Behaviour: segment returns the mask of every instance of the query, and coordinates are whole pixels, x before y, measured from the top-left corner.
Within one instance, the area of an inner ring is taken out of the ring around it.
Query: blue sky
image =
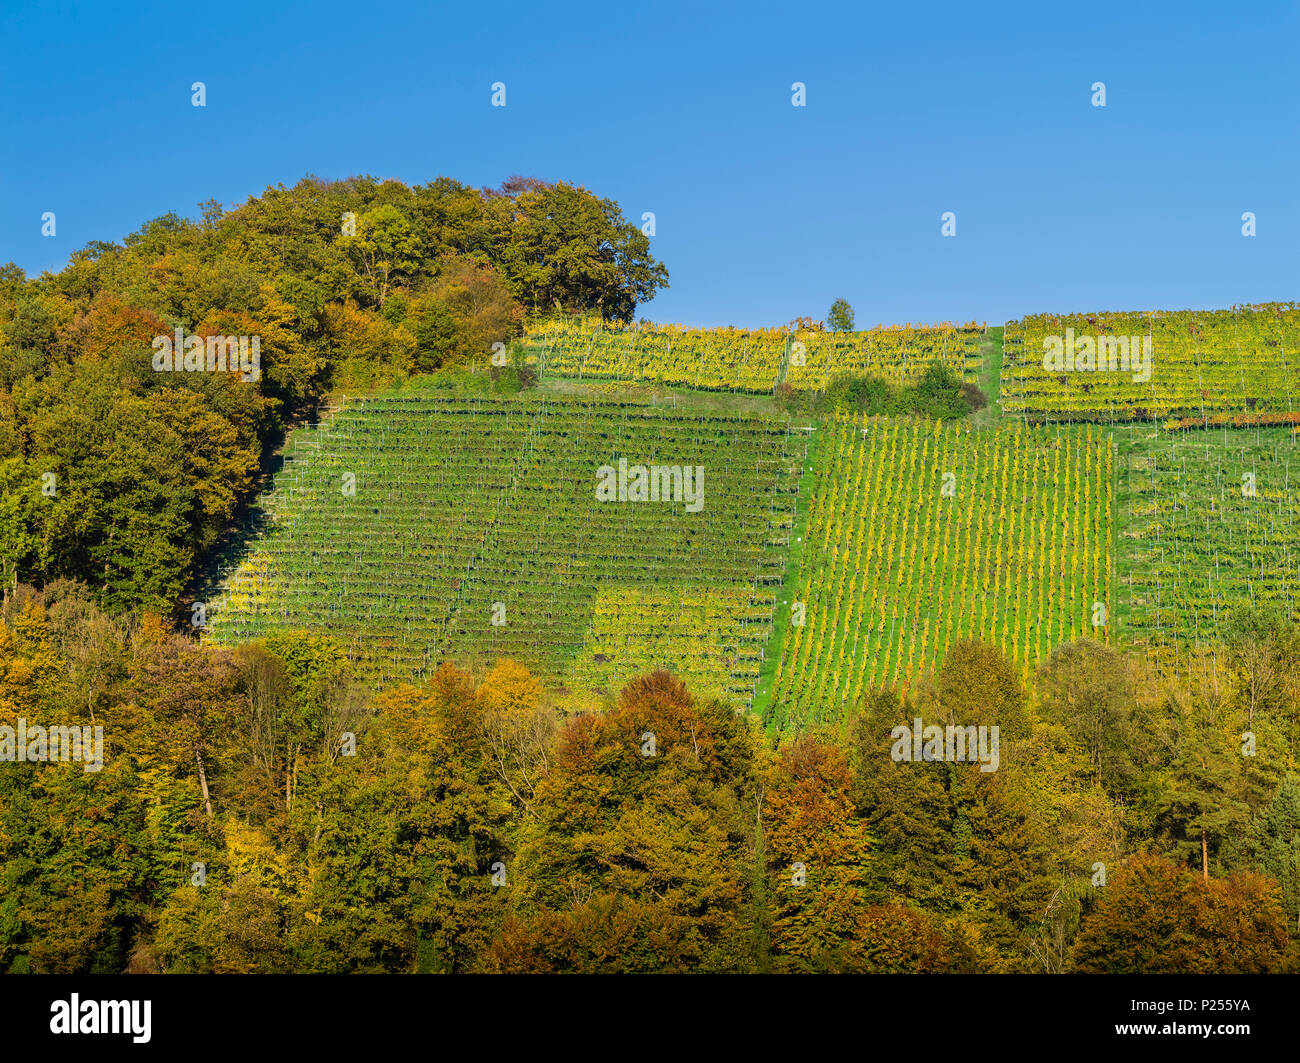
[[[1300,297],[1300,5],[1199,3],[969,4],[456,3],[33,3],[5,0],[0,19],[0,261],[12,259],[31,273],[58,266],[87,241],[119,239],[168,209],[191,217],[209,196],[231,206],[275,183],[364,173],[418,184],[442,174],[479,186],[515,173],[577,183],[618,201],[629,219],[655,212],[654,252],[669,266],[672,286],[641,311],[652,319],[702,325],[774,325],[798,315],[821,317],[837,295],[855,305],[859,325],[961,319],[997,322],[1032,311],[1209,307]],[[206,82],[207,107],[190,106],[190,84]],[[41,237],[41,212],[57,213],[57,236]],[[957,236],[940,237],[942,212],[956,212]],[[1092,82],[1106,82],[1107,107],[1090,105]],[[507,107],[489,105],[494,81],[507,84]],[[807,107],[791,106],[792,82],[807,84]],[[1257,214],[1257,237],[1241,236],[1242,212]]]

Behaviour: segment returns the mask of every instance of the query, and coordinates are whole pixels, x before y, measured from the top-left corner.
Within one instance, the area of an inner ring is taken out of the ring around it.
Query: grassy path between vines
[[[1000,378],[1003,355],[1003,326],[989,327],[987,339],[981,341],[983,362],[978,383],[988,400],[988,407],[971,415],[970,420],[973,425],[980,427],[991,427],[1001,422],[1004,418],[1000,400]]]
[[[812,421],[813,429],[809,434],[809,443],[799,481],[796,508],[786,560],[784,576],[773,618],[773,625],[770,633],[751,711],[762,719],[766,718],[772,699],[774,675],[789,624],[790,604],[798,592],[800,565],[803,552],[809,505],[815,481],[815,458],[821,427],[818,422]]]

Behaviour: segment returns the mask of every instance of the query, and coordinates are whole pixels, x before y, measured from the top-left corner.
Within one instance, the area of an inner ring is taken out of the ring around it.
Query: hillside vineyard
[[[213,608],[212,637],[239,643],[282,628],[322,625],[344,640],[376,682],[427,677],[443,658],[489,661],[507,655],[540,670],[563,687],[591,697],[609,693],[646,668],[669,664],[708,693],[749,703],[761,664],[792,520],[795,482],[805,442],[782,419],[685,413],[629,402],[381,397],[351,403],[320,427],[298,434],[265,505],[266,533],[250,549]],[[671,498],[653,506],[603,501],[600,488],[619,463],[702,468],[702,499]]]
[[[774,697],[775,723],[783,727],[814,721],[839,723],[873,686],[902,684],[932,669],[955,639],[980,638],[997,644],[1027,673],[1059,643],[1085,635],[1103,640],[1109,638],[1112,447],[1090,429],[1049,432],[1011,425],[995,430],[841,417],[824,426],[817,450],[817,479],[810,503],[807,541],[795,582],[803,623],[794,623],[782,649]]]
[[[1032,420],[1091,420],[1115,422],[1178,414],[1205,416],[1230,410],[1247,414],[1268,411],[1295,412],[1294,403],[1300,392],[1300,306],[1291,302],[1238,307],[1230,310],[1058,315],[1034,315],[1007,325],[1001,387],[1005,410]],[[1096,364],[1101,340],[1138,337],[1149,344],[1151,363],[1146,373],[1099,371]],[[1064,372],[1044,366],[1045,342],[1068,333],[1094,345],[1092,370]]]
[[[521,356],[575,393],[511,398],[454,398],[410,391],[350,401],[320,425],[299,431],[255,520],[266,529],[227,564],[222,592],[212,605],[209,638],[230,646],[293,627],[327,627],[375,684],[428,677],[443,659],[482,665],[506,655],[537,669],[550,687],[593,704],[638,673],[666,667],[704,693],[756,711],[775,734],[814,722],[841,725],[867,691],[882,684],[907,686],[939,665],[954,640],[977,637],[999,646],[1027,679],[1056,646],[1084,636],[1144,652],[1158,669],[1189,675],[1214,655],[1222,621],[1238,601],[1275,605],[1295,617],[1300,548],[1290,465],[1297,438],[1287,421],[1299,317],[1293,305],[1273,304],[1230,311],[1033,317],[1008,325],[1001,371],[1005,408],[983,425],[841,414],[819,419],[786,413],[716,413],[682,392],[670,404],[598,396],[580,378],[615,381],[688,382],[703,389],[771,389],[773,379],[816,389],[846,365],[905,383],[935,359],[974,382],[994,346],[979,326],[910,327],[859,332],[696,330],[563,319],[542,324],[519,344]],[[1044,376],[1028,352],[1087,335],[1105,352],[1105,336],[1155,337],[1152,382],[1096,370]],[[668,486],[684,467],[701,469],[702,497],[636,506],[626,470],[648,469]],[[1194,395],[1205,415],[1152,421],[1192,409]]]
[[[580,379],[609,379],[656,382],[699,389],[769,393],[782,382],[797,388],[823,388],[835,374],[871,373],[897,384],[912,380],[936,360],[964,379],[972,379],[980,366],[979,338],[987,331],[980,325],[893,326],[855,332],[837,332],[797,329],[696,329],[646,323],[626,326],[590,318],[552,320],[531,331],[525,348],[545,373]]]

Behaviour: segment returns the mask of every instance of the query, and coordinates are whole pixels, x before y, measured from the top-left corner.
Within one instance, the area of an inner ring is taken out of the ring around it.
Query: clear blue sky
[[[365,174],[419,183],[444,174],[480,186],[515,173],[577,183],[617,200],[629,218],[657,214],[653,251],[670,267],[671,287],[641,311],[653,319],[704,325],[772,325],[799,315],[821,317],[837,295],[855,305],[859,324],[950,319],[999,321],[1033,311],[1211,307],[1300,296],[1300,5],[1205,3],[744,3],[339,3],[3,2],[0,14],[0,255],[37,274],[92,240],[116,240],[169,209],[192,217],[209,196],[231,206],[277,182]],[[940,214],[957,213],[957,237],[940,237]],[[40,236],[41,212],[57,212],[57,236]],[[807,83],[807,108],[790,106],[792,82]],[[492,82],[507,83],[507,107],[490,107]],[[206,82],[207,107],[190,106],[190,84]],[[1092,82],[1106,82],[1107,108],[1090,106]],[[1242,237],[1240,215],[1255,211],[1259,235]]]

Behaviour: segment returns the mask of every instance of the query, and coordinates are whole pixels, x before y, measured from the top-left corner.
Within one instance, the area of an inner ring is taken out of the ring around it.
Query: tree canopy
[[[93,242],[72,255],[65,269],[28,279],[12,262],[0,269],[0,579],[7,593],[21,581],[43,584],[67,577],[94,585],[108,608],[172,610],[208,552],[260,484],[266,458],[284,429],[333,389],[362,391],[446,366],[488,368],[494,345],[512,340],[532,313],[595,311],[624,321],[667,284],[667,270],[650,254],[648,238],[610,201],[574,185],[514,177],[493,190],[478,190],[445,177],[417,186],[363,176],[335,182],[308,176],[291,188],[276,186],[228,211],[209,200],[196,221],[163,214],[117,243]],[[177,350],[159,372],[158,343],[200,338],[196,358]],[[239,358],[214,356],[227,337],[246,341]],[[258,369],[252,373],[252,338],[257,339]]]

